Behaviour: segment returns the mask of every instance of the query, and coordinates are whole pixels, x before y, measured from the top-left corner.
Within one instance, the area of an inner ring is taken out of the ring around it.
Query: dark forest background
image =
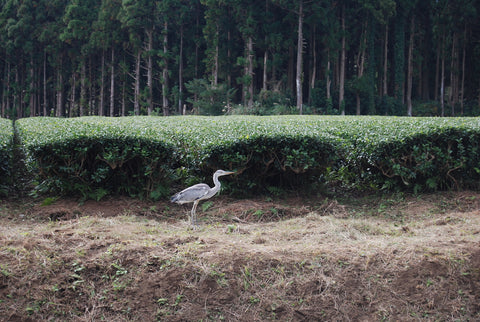
[[[146,0],[2,0],[0,11],[0,83],[1,116],[12,118],[43,115],[61,116],[105,115],[110,116],[146,114],[150,115],[247,113],[254,114],[310,113],[319,114],[438,115],[445,116],[480,115],[480,0],[320,0],[316,1],[268,0],[175,0],[154,1]]]

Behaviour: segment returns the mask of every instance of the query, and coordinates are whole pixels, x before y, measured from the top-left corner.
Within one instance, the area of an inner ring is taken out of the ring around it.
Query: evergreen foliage
[[[288,105],[297,107],[292,111],[328,114],[370,114],[407,115],[407,103],[413,101],[412,115],[422,115],[421,105],[433,103],[439,107],[430,112],[435,115],[479,115],[480,53],[480,3],[473,0],[382,0],[300,1],[280,0],[252,1],[186,0],[178,1],[84,0],[30,0],[26,1],[4,0],[0,3],[0,69],[2,76],[0,117],[113,115],[136,114],[221,114],[230,111],[230,106],[242,104],[246,113],[256,112],[265,92],[288,98]],[[229,94],[227,107],[198,108],[199,97],[219,96]],[[186,91],[186,86],[200,79],[206,80],[203,92]],[[261,114],[274,114],[276,106],[261,106]]]

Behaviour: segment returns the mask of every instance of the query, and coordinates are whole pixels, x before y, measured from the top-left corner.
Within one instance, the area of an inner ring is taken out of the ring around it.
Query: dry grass
[[[246,321],[273,320],[447,320],[477,320],[480,315],[480,193],[462,192],[420,196],[363,197],[359,199],[333,200],[318,198],[271,201],[217,199],[203,216],[200,230],[190,231],[186,216],[187,209],[160,203],[145,203],[125,199],[80,205],[70,200],[61,200],[50,206],[42,207],[36,204],[21,207],[16,203],[5,203],[0,209],[0,320],[77,320],[81,321],[112,320],[215,320]]]

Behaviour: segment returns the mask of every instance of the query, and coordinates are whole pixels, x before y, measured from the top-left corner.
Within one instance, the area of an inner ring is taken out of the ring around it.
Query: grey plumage
[[[182,204],[189,203],[193,202],[193,206],[191,212],[191,223],[194,228],[196,225],[196,209],[199,202],[206,199],[213,197],[221,188],[221,184],[218,177],[231,174],[235,172],[221,170],[217,170],[213,176],[214,187],[211,187],[204,183],[200,183],[192,186],[181,191],[171,197],[171,202]]]

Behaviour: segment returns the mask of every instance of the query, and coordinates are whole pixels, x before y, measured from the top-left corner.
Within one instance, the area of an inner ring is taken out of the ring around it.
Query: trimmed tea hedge
[[[12,184],[11,179],[11,174],[13,143],[13,125],[11,120],[0,118],[0,195],[6,195],[8,191],[8,187]]]
[[[323,130],[324,119],[286,116],[281,117],[232,116],[228,117],[186,117],[168,118],[169,122],[165,128],[169,130],[170,137],[174,138],[181,158],[179,161],[184,167],[204,176],[210,176],[213,171],[219,168],[236,170],[238,174],[234,182],[238,189],[248,189],[281,185],[285,186],[289,185],[306,184],[317,179],[326,169],[338,163],[339,152],[342,148],[341,139]]]
[[[52,190],[65,194],[81,194],[87,198],[99,199],[108,193],[118,193],[136,196],[147,196],[155,198],[168,194],[168,182],[169,174],[174,166],[174,148],[151,130],[137,126],[126,119],[91,117],[68,119],[42,117],[17,120],[16,125],[19,137],[22,142],[28,169],[37,174],[37,189],[47,191]]]
[[[358,189],[406,189],[415,191],[457,188],[480,189],[480,118],[416,118],[386,117],[290,116],[250,116],[207,117],[201,116],[100,118],[86,117],[70,119],[34,118],[18,120],[16,126],[25,152],[28,168],[37,173],[39,189],[52,189],[65,193],[80,193],[87,197],[99,197],[110,192],[134,195],[145,195],[155,198],[169,193],[168,188],[174,180],[180,180],[182,186],[210,179],[212,172],[219,168],[237,171],[237,175],[224,180],[233,190],[246,189],[250,192],[272,187],[313,186],[318,183],[335,184]]]
[[[344,158],[351,176],[355,176],[357,182],[369,185],[374,188],[397,189],[406,189],[416,191],[461,188],[480,189],[480,118],[418,118],[396,117],[375,117],[355,118],[351,117],[348,123],[347,139],[351,142],[352,147]]]
[[[302,178],[314,178],[336,162],[337,139],[322,131],[309,120],[299,120],[300,124],[294,124],[287,119],[244,117],[138,117],[116,118],[86,117],[71,119],[42,118],[22,119],[17,122],[18,132],[24,148],[30,170],[38,172],[39,188],[47,188],[66,193],[80,192],[87,197],[91,195],[98,196],[104,192],[139,193],[138,188],[147,184],[143,189],[148,192],[155,191],[163,183],[169,183],[170,169],[176,169],[177,175],[187,184],[200,180],[207,180],[216,168],[234,169],[243,174],[235,181],[237,187],[247,186],[251,188],[259,185],[291,183]],[[153,151],[156,155],[155,162],[146,159]],[[155,174],[156,180],[147,179],[147,175]],[[139,168],[134,168],[134,164],[145,163]]]

